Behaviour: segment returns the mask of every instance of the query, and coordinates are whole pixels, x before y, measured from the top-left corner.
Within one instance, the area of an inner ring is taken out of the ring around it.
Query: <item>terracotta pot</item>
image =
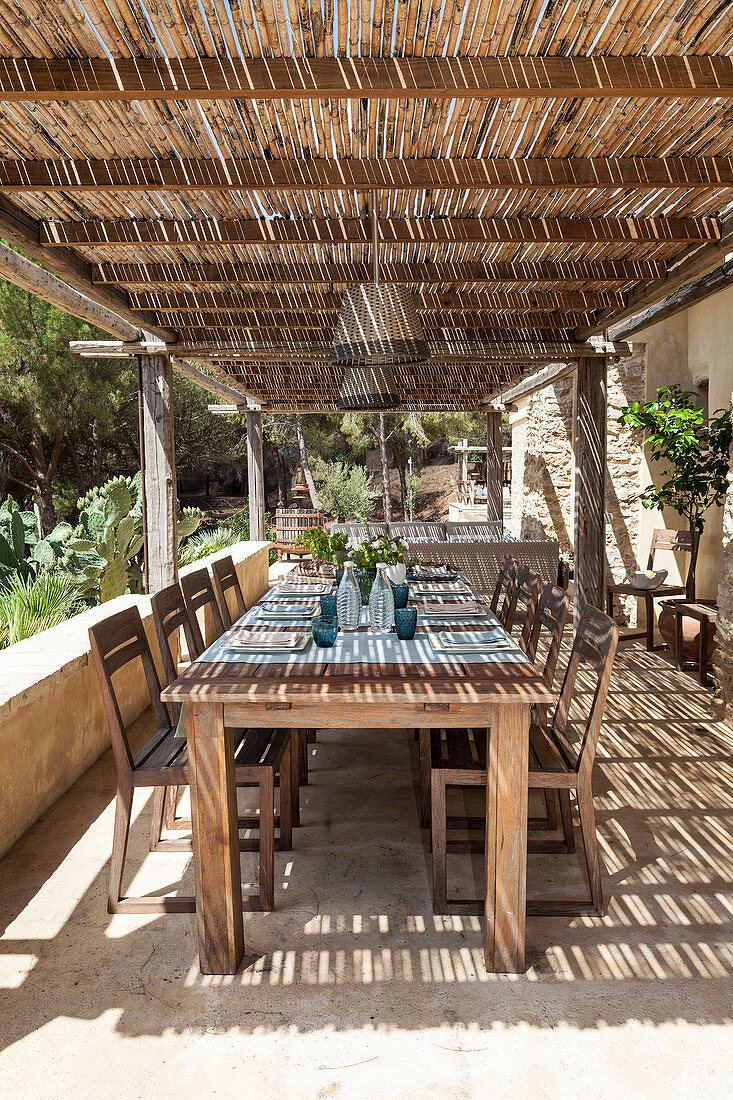
[[[715,636],[716,628],[715,623],[711,622],[704,624],[687,617],[683,617],[683,661],[697,662],[699,654],[699,634],[701,626],[707,625],[708,635],[708,654],[711,655],[716,646]],[[658,622],[659,632],[664,640],[675,653],[676,649],[676,615],[671,607],[665,606],[660,611]]]

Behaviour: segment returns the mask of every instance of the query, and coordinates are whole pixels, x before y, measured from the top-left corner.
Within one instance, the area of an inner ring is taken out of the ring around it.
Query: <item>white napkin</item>
[[[485,652],[515,649],[514,645],[502,628],[498,627],[488,631],[466,631],[456,632],[442,631],[430,634],[430,638],[434,648],[447,652]]]
[[[305,635],[300,633],[265,631],[255,631],[242,628],[235,631],[224,641],[223,648],[234,649],[256,649],[265,648],[292,649],[301,644]]]

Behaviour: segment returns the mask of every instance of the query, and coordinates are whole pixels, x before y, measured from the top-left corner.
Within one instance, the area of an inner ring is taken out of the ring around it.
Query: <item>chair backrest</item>
[[[541,589],[531,626],[526,638],[523,630],[520,644],[529,658],[534,662],[536,658],[540,636],[543,630],[549,634],[549,642],[542,676],[547,687],[551,688],[553,684],[563,636],[568,614],[570,601],[567,592],[557,586],[547,582]]]
[[[225,629],[229,629],[237,619],[244,615],[247,609],[243,594],[233,561],[230,555],[212,561],[210,567],[214,589],[220,608],[221,615]],[[227,594],[231,590],[234,594],[236,605],[236,614],[233,614],[227,600]]]
[[[507,631],[511,633],[515,620],[518,605],[523,607],[525,612],[523,623],[522,634],[526,645],[530,633],[541,586],[540,576],[528,566],[520,563],[517,567],[515,574],[511,598],[504,626]]]
[[[506,554],[500,566],[497,581],[493,592],[490,606],[492,611],[497,614],[501,623],[505,626],[510,606],[514,585],[517,563],[511,556]]]
[[[619,634],[619,626],[594,606],[586,605],[583,609],[565,674],[552,726],[556,741],[569,766],[588,778],[593,767]],[[580,667],[589,669],[593,694],[583,734],[578,746],[568,737],[569,721]]]
[[[502,541],[503,525],[499,520],[471,522],[467,521],[447,521],[446,526],[447,538],[449,542]]]
[[[408,522],[393,522],[388,525],[390,539],[399,538],[415,542],[446,542],[446,524],[439,521],[418,521]]]
[[[655,567],[655,555],[659,552],[690,553],[690,560],[688,566],[686,585],[688,598],[694,598],[696,563],[699,545],[699,533],[695,532],[664,529],[656,529],[653,531],[647,568],[652,571]]]
[[[370,522],[368,525],[368,534],[370,538],[372,538],[380,536],[389,537],[389,526],[385,523],[374,523]]]
[[[179,585],[175,583],[151,596],[151,607],[162,660],[166,684],[170,684],[178,675],[177,659],[170,641],[175,634],[178,639],[180,630],[183,629],[186,640],[189,657],[193,660],[199,656],[202,651],[199,646],[197,637]],[[177,720],[180,714],[180,705],[171,703],[171,708]]]
[[[407,539],[408,557],[436,563],[443,563],[463,573],[477,590],[484,594],[491,594],[494,590],[503,558],[508,554],[518,562],[528,565],[545,581],[556,583],[558,577],[559,543],[550,540],[522,541],[508,539],[498,542],[440,542],[428,545]]]
[[[133,757],[121,711],[113,677],[139,658],[142,663],[158,731],[171,727],[170,715],[160,698],[161,687],[143,624],[138,609],[131,607],[119,612],[115,615],[96,624],[89,628],[90,643],[109,728],[118,775],[129,775],[133,767]]]
[[[304,511],[295,506],[288,508],[276,508],[274,527],[276,542],[284,546],[300,546],[304,535],[307,530],[321,525],[325,517],[322,512],[312,511]]]
[[[198,654],[206,650],[206,644],[197,617],[197,613],[201,608],[210,609],[216,637],[220,637],[225,630],[219,607],[209,574],[205,567],[192,572],[181,575],[179,581],[186,608],[190,618]]]

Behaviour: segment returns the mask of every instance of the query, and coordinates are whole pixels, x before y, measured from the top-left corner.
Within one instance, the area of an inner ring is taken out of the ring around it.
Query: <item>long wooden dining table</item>
[[[386,737],[420,728],[485,728],[490,731],[487,761],[483,943],[487,971],[516,972],[524,966],[529,735],[531,705],[552,702],[553,696],[532,664],[513,653],[488,659],[451,655],[438,660],[427,640],[429,627],[421,620],[414,642],[400,642],[395,635],[373,635],[365,624],[331,649],[318,649],[310,642],[307,655],[279,654],[245,660],[226,651],[226,636],[185,669],[162,693],[163,700],[185,703],[200,971],[209,974],[235,974],[245,951],[233,737],[233,728],[285,727],[295,729],[383,730]],[[252,627],[256,607],[239,621]]]

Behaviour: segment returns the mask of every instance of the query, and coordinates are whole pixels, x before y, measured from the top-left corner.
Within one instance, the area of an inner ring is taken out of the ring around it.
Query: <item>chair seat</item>
[[[183,737],[176,737],[174,727],[169,727],[158,731],[133,759],[132,782],[134,787],[184,785],[188,783],[187,739]],[[254,779],[257,770],[263,768],[276,768],[280,763],[288,744],[290,731],[286,729],[261,729],[249,730],[238,728],[233,730],[234,741],[235,777],[238,783]]]
[[[683,585],[670,585],[662,584],[653,589],[641,589],[629,583],[621,583],[619,584],[610,584],[606,586],[607,592],[622,595],[631,595],[639,597],[651,597],[656,598],[664,596],[679,595],[686,595],[687,590]]]

